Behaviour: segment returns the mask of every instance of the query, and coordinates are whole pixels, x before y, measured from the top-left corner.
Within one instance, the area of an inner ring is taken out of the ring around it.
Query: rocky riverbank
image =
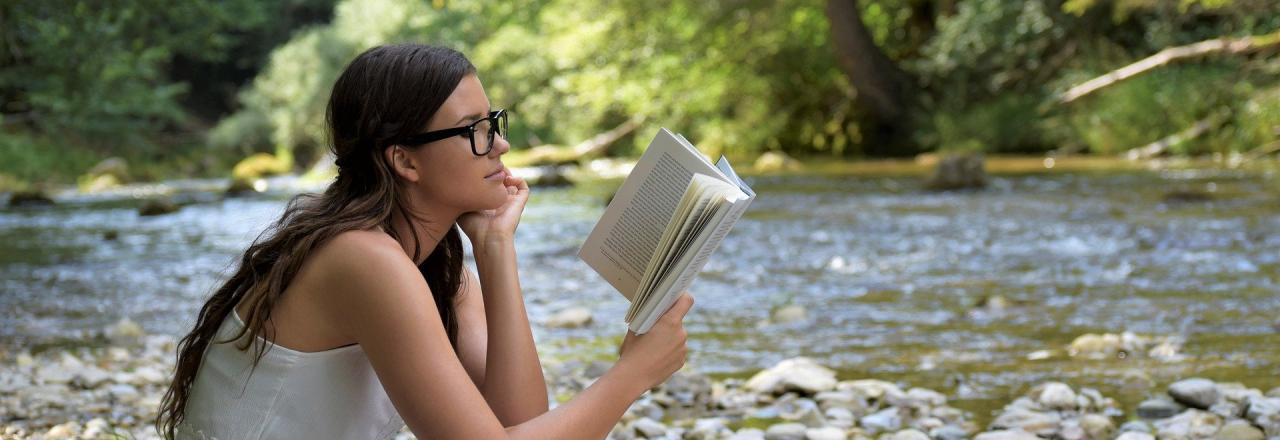
[[[1004,407],[988,426],[978,426],[973,415],[949,405],[947,396],[938,391],[872,379],[840,380],[834,371],[805,358],[792,358],[745,379],[716,380],[695,372],[683,371],[633,404],[610,437],[617,439],[827,439],[952,440],[1119,439],[1124,440],[1191,439],[1253,440],[1280,439],[1280,387],[1265,392],[1239,385],[1192,378],[1171,384],[1166,395],[1147,400],[1129,411],[1096,390],[1055,382],[1040,383]],[[75,439],[156,438],[151,425],[173,364],[175,340],[169,336],[147,334],[127,319],[104,331],[105,346],[0,353],[0,423],[0,439]],[[605,362],[548,362],[548,384],[557,400],[573,396],[609,368]],[[406,430],[399,438],[413,438]]]

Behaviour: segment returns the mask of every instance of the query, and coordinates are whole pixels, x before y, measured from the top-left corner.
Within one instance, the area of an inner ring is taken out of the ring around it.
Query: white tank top
[[[254,346],[240,352],[233,342],[209,345],[197,373],[182,422],[177,428],[178,439],[260,440],[275,439],[391,439],[405,425],[381,385],[360,345],[354,345],[318,352],[301,352],[268,343],[268,349],[250,376]],[[216,342],[227,340],[245,325],[233,309],[218,330]]]

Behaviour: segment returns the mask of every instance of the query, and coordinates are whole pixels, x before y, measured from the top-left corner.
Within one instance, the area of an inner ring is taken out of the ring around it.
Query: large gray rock
[[[810,358],[798,357],[782,361],[773,367],[758,373],[748,380],[744,386],[748,389],[757,393],[779,394],[789,391],[796,391],[808,395],[812,395],[824,391],[829,391],[835,388],[837,383],[834,371],[818,364]]]
[[[1219,401],[1220,395],[1216,384],[1211,380],[1200,378],[1191,378],[1172,383],[1168,390],[1169,395],[1179,402],[1190,407],[1198,409],[1207,409]]]

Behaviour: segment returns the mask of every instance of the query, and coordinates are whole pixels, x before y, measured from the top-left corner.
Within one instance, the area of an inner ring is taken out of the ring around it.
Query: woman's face
[[[492,148],[484,156],[477,156],[472,152],[471,143],[465,136],[454,136],[413,148],[401,149],[413,165],[416,179],[408,179],[417,198],[426,202],[428,206],[443,208],[460,213],[496,208],[506,202],[508,194],[504,181],[509,172],[502,164],[500,156],[510,150],[510,146],[503,134],[494,136]],[[464,77],[452,93],[426,125],[422,132],[466,126],[490,115],[490,103],[477,76],[473,74]],[[476,149],[483,152],[487,137],[485,130],[490,123],[480,123],[475,136]]]

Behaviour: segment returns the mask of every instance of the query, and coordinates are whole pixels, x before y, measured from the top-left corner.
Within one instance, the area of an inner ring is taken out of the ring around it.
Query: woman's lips
[[[507,174],[507,170],[505,166],[501,166],[498,170],[484,177],[485,180],[504,180]]]

